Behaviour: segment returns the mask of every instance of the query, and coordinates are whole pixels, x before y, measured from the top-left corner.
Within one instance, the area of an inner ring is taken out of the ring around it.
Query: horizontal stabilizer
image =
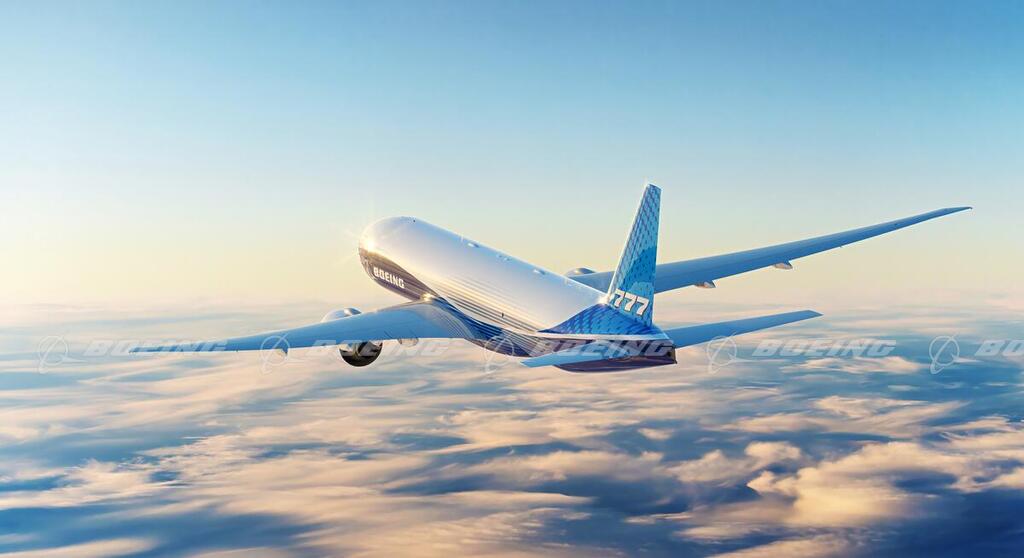
[[[810,310],[804,310],[765,316],[691,326],[665,330],[664,332],[672,341],[677,348],[700,344],[721,337],[729,337],[774,327],[821,316],[821,314]]]

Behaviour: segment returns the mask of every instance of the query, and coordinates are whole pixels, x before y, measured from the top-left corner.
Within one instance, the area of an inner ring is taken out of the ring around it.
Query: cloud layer
[[[86,315],[65,331],[71,353],[41,374],[32,343],[50,334],[54,324],[42,322],[4,332],[0,362],[0,526],[0,551],[16,555],[376,556],[661,555],[805,556],[924,553],[952,548],[999,552],[1016,548],[1024,522],[1010,512],[1024,503],[1024,428],[1015,409],[1020,389],[1020,359],[1001,357],[970,359],[936,375],[928,374],[928,343],[934,332],[886,331],[897,351],[884,357],[747,359],[710,370],[702,348],[681,351],[679,365],[623,374],[579,375],[494,361],[467,343],[416,357],[391,353],[366,369],[348,368],[328,354],[296,355],[268,368],[257,354],[80,357],[85,341],[104,336],[172,337],[197,329],[235,332],[241,322],[268,323],[277,307],[252,314],[222,313],[145,323],[136,315]],[[848,323],[789,328],[772,336],[862,338],[867,319],[855,315]],[[908,312],[905,322],[928,324],[924,317]],[[956,331],[962,336],[973,324],[959,322]]]

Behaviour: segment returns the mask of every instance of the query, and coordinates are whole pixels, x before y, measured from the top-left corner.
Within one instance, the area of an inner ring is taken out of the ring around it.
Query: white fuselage
[[[562,275],[551,272],[415,218],[395,217],[378,221],[367,228],[360,239],[360,252],[363,265],[369,275],[382,286],[413,300],[440,296],[467,315],[477,320],[516,333],[533,334],[561,323],[587,308],[605,301],[605,294]]]

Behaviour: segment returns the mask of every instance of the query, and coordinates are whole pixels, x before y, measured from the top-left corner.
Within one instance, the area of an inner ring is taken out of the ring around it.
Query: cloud
[[[656,441],[665,441],[672,437],[672,430],[661,430],[650,428],[640,428],[638,432],[649,439]]]
[[[740,430],[760,433],[814,431],[841,433],[860,433],[881,435],[897,438],[906,438],[937,430],[929,423],[947,417],[963,404],[959,402],[930,403],[925,401],[907,400],[898,400],[887,398],[855,398],[831,396],[813,402],[814,411],[789,412],[740,419],[723,427],[728,430]]]
[[[1020,490],[1024,484],[1024,425],[1000,417],[983,417],[942,427],[946,434],[934,441],[898,441],[883,443],[868,443],[849,453],[825,459],[788,473],[764,469],[745,484],[759,496],[754,500],[710,505],[669,520],[687,524],[677,533],[683,538],[697,540],[722,540],[741,539],[753,534],[782,534],[797,535],[828,529],[849,533],[880,525],[898,525],[912,521],[942,521],[944,510],[941,504],[943,491],[972,495],[995,489]],[[870,410],[890,406],[904,406],[902,402],[845,400],[837,398],[825,401],[822,406],[852,416],[860,416]],[[747,550],[769,554],[783,551],[772,544]],[[927,480],[933,488],[923,491],[914,490],[909,482]],[[776,541],[782,546],[791,539]]]
[[[127,464],[121,465],[91,460],[82,466],[70,469],[63,474],[61,486],[46,490],[31,490],[0,492],[0,510],[16,508],[55,507],[79,506],[114,500],[135,498],[152,494],[161,489],[161,483],[151,482],[147,470]]]
[[[63,541],[126,541],[125,532],[153,533],[145,542],[153,553],[230,556],[243,550],[272,557],[281,552],[320,555],[629,555],[642,545],[653,555],[690,555],[729,551],[743,555],[826,555],[899,546],[899,530],[920,520],[951,526],[950,501],[998,493],[1011,500],[1024,482],[1024,435],[1011,406],[1018,382],[1000,376],[1000,386],[965,380],[957,387],[902,374],[900,382],[914,387],[912,400],[888,388],[878,374],[792,375],[779,361],[746,362],[709,375],[702,350],[680,351],[680,365],[622,374],[588,375],[516,367],[485,372],[478,348],[455,343],[446,353],[427,357],[383,359],[365,370],[342,367],[334,358],[291,358],[265,375],[257,355],[176,356],[69,363],[46,377],[51,383],[0,382],[6,443],[0,447],[0,513],[31,524],[32,539],[0,539],[0,551],[34,550]],[[921,355],[907,355],[905,361],[881,361],[893,372]],[[173,535],[203,526],[203,541]],[[154,333],[168,333],[167,324],[152,326]]]
[[[191,558],[290,558],[295,554],[285,549],[279,549],[263,547],[246,547],[226,550],[218,550],[207,552],[201,552],[192,556]]]
[[[795,558],[813,558],[839,556],[847,555],[851,546],[848,540],[832,535],[821,535],[803,539],[785,539],[741,550],[714,555],[720,558],[773,558],[779,556],[785,556]]]
[[[6,553],[0,553],[4,558],[83,558],[123,556],[145,552],[155,547],[155,542],[149,539],[135,538],[121,538],[81,543],[57,547],[44,548]]]
[[[709,452],[697,460],[685,461],[669,468],[682,482],[712,482],[738,479],[753,472],[776,464],[797,461],[802,457],[800,449],[787,443],[779,442],[753,442],[745,448],[743,458],[729,458],[720,450]]]
[[[997,477],[986,485],[990,487],[1002,487],[1014,489],[1024,489],[1024,467],[1018,467],[1007,473],[1003,474]]]
[[[856,374],[915,374],[927,369],[927,365],[912,361],[900,356],[870,357],[852,357],[830,357],[810,359],[786,366],[785,369],[789,371],[835,371]]]
[[[900,487],[901,481],[926,475],[940,474],[950,478],[945,484],[951,489],[966,492],[974,492],[994,485],[1014,487],[1021,476],[1018,469],[996,478],[1003,455],[997,452],[986,454],[962,452],[955,443],[942,443],[932,446],[910,442],[871,443],[854,452],[836,459],[822,461],[813,466],[801,468],[794,474],[779,474],[765,470],[747,484],[764,499],[749,506],[754,509],[766,504],[778,513],[776,522],[790,526],[811,527],[858,527],[886,520],[903,519],[929,513],[934,496],[912,492]],[[720,510],[724,517],[734,516],[735,510]]]

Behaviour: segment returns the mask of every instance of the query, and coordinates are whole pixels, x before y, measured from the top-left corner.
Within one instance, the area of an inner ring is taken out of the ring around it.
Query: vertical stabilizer
[[[657,254],[660,201],[661,188],[649,183],[645,190],[621,258],[612,278],[608,292],[608,303],[622,312],[646,324],[652,324],[654,299],[654,282]]]

